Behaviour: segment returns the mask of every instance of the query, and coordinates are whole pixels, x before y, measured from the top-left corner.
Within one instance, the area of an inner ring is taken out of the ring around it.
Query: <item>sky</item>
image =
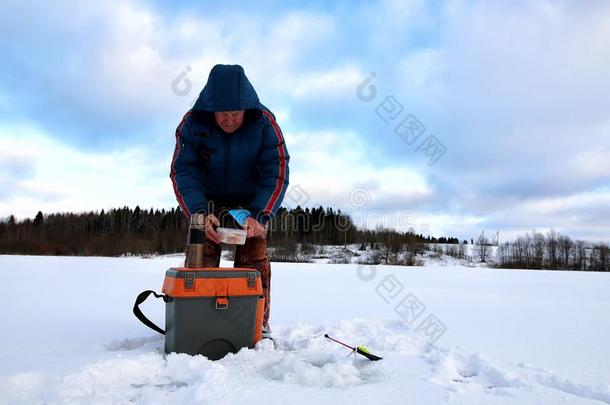
[[[210,69],[216,64],[241,64],[263,103],[277,115],[290,155],[290,185],[284,201],[285,207],[330,205],[351,214],[358,225],[373,227],[379,225],[468,239],[500,231],[501,241],[526,232],[555,230],[579,239],[610,241],[610,4],[606,1],[337,1],[331,2],[261,1],[256,2],[70,1],[36,2],[7,0],[0,7],[0,217],[33,218],[40,209],[43,213],[97,210],[123,206],[165,208],[177,207],[169,176],[176,127],[205,84]]]

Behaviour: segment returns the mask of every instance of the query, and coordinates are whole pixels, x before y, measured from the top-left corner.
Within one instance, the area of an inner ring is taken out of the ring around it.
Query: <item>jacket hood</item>
[[[257,94],[252,85],[246,76],[241,65],[225,65],[217,64],[211,70],[206,84],[199,96],[193,107],[194,111],[210,112],[243,110],[254,109],[261,110],[266,109],[260,102]]]

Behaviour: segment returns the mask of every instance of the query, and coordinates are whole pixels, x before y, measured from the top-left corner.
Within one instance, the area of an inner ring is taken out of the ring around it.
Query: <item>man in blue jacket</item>
[[[229,209],[242,208],[251,212],[244,225],[247,232],[246,244],[237,246],[234,266],[255,268],[260,271],[265,299],[263,331],[270,334],[268,321],[270,310],[270,282],[271,272],[266,245],[268,221],[274,217],[285,195],[289,178],[289,156],[281,130],[276,122],[275,117],[261,102],[240,65],[216,65],[210,72],[207,83],[190,111],[186,113],[176,131],[176,144],[173,156],[170,175],[176,196],[182,210],[188,218],[193,213],[205,213],[204,265],[212,267],[219,267],[221,250],[215,227],[221,224],[223,214]]]

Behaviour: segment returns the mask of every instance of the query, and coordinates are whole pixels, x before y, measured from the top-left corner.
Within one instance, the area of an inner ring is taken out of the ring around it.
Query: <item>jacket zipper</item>
[[[223,139],[224,165],[223,183],[224,187],[224,193],[226,194],[228,187],[228,176],[230,164],[230,135],[222,134]]]

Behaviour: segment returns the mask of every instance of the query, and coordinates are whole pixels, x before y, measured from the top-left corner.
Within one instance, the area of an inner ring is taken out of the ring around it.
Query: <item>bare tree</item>
[[[528,232],[523,239],[524,259],[527,268],[532,267],[533,257],[532,247],[533,243],[532,239],[530,236]]]
[[[558,239],[559,254],[561,261],[561,267],[565,269],[570,268],[570,259],[573,246],[573,242],[568,236],[560,235]]]
[[[557,263],[558,241],[558,235],[552,228],[547,234],[547,252],[549,263],[550,269],[557,269]]]
[[[575,245],[576,255],[575,265],[576,269],[584,271],[586,268],[587,251],[585,242],[578,240]]]
[[[608,245],[603,243],[599,243],[594,245],[592,249],[591,260],[591,269],[595,271],[609,271],[608,264],[608,257],[609,249]]]
[[[489,245],[489,242],[486,236],[482,235],[481,236],[478,241],[478,249],[479,257],[481,262],[487,262],[487,258],[488,259],[491,252],[491,249]]]
[[[465,259],[466,255],[466,248],[463,242],[459,244],[458,253],[458,258],[461,259]]]
[[[544,259],[545,241],[543,234],[534,232],[533,237],[533,244],[534,254],[533,267],[538,268],[542,268],[544,263]]]

